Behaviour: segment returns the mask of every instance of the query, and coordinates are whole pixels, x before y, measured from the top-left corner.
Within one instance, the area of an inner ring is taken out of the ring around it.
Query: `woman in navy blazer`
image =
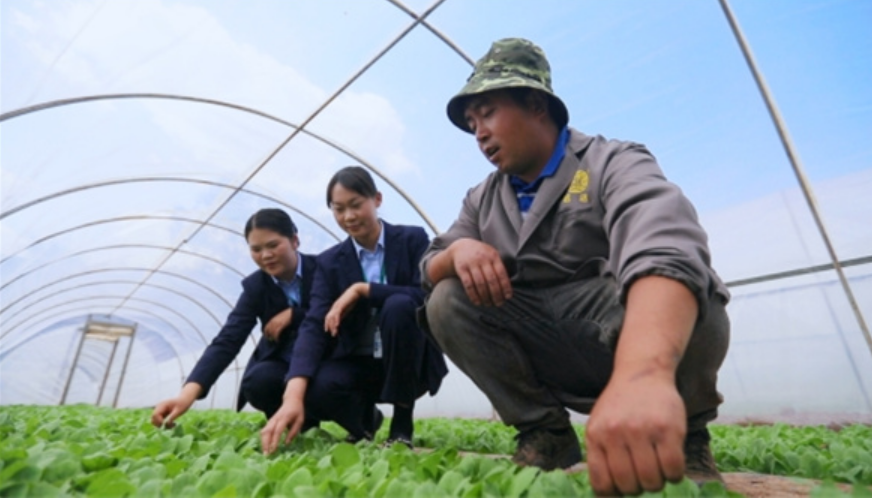
[[[351,237],[319,255],[312,293],[312,306],[303,324],[288,372],[283,404],[262,432],[263,451],[267,453],[274,451],[284,430],[289,428],[286,441],[290,441],[300,430],[306,418],[336,421],[348,431],[350,440],[371,439],[380,424],[380,413],[375,410],[375,402],[394,404],[394,411],[388,440],[411,445],[413,433],[413,412],[415,400],[427,392],[436,394],[447,369],[441,352],[416,324],[415,310],[423,304],[424,294],[420,284],[419,261],[430,241],[421,227],[392,225],[379,219],[376,212],[382,200],[369,173],[361,167],[346,167],[335,174],[327,186],[327,202],[338,224]]]
[[[310,291],[316,263],[314,257],[298,253],[299,240],[296,227],[287,213],[278,209],[262,209],[250,217],[245,226],[245,236],[252,258],[260,269],[242,280],[243,291],[221,330],[204,352],[191,373],[178,396],[160,402],[154,409],[151,420],[154,425],[172,427],[174,420],[185,413],[196,400],[206,397],[210,389],[220,375],[238,354],[259,319],[263,333],[248,363],[240,386],[237,410],[241,410],[247,402],[271,417],[281,404],[281,395],[297,332],[306,315],[310,301]]]

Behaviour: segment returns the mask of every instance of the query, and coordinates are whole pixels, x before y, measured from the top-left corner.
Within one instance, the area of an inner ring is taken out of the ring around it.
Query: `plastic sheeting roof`
[[[240,232],[247,217],[261,207],[284,206],[299,225],[303,252],[317,253],[344,237],[324,205],[327,179],[340,167],[360,163],[372,169],[385,198],[380,214],[388,221],[426,226],[432,234],[452,223],[466,190],[491,171],[469,136],[453,128],[445,116],[445,104],[470,73],[470,64],[497,38],[522,35],[543,46],[552,64],[555,90],[568,105],[571,125],[585,132],[645,143],[696,205],[710,236],[716,270],[732,285],[733,341],[722,372],[723,414],[745,416],[792,412],[871,413],[872,357],[766,109],[717,1],[436,1],[207,1],[139,0],[124,2],[3,0],[2,13],[0,264],[0,403],[60,403],[87,316],[137,324],[135,340],[84,344],[66,402],[98,402],[100,381],[108,380],[103,405],[120,385],[123,354],[131,352],[118,404],[144,407],[173,394],[222,323],[238,294],[240,277],[255,270]],[[872,316],[872,211],[865,199],[872,184],[872,38],[868,30],[872,4],[861,1],[735,1],[731,4],[777,101],[803,162],[835,248],[867,324]],[[488,402],[456,368],[442,393],[422,403],[419,412],[450,415],[490,415]],[[230,407],[252,340],[203,406]]]

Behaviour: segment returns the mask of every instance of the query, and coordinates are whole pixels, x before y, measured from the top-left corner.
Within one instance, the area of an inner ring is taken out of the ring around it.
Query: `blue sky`
[[[828,261],[777,136],[717,0],[510,1],[447,0],[426,20],[475,60],[486,52],[493,39],[524,36],[543,46],[551,61],[555,91],[569,107],[572,126],[586,133],[645,143],[697,207],[710,234],[717,268],[729,280]],[[335,170],[363,158],[407,192],[442,231],[451,225],[466,191],[492,170],[468,135],[454,128],[445,117],[445,104],[470,74],[471,65],[421,25],[408,34],[316,115],[301,133],[268,162],[263,163],[294,130],[286,125],[227,108],[165,100],[112,100],[55,108],[0,123],[0,210],[6,212],[36,198],[86,184],[149,177],[183,177],[236,186],[263,164],[246,188],[286,202],[338,233],[324,202],[324,185]],[[4,0],[0,5],[1,112],[62,98],[111,93],[144,92],[196,96],[250,107],[296,125],[304,122],[413,20],[386,0],[302,1],[73,0],[69,1]],[[849,257],[868,255],[870,210],[861,197],[872,184],[872,3],[866,1],[732,0],[732,6],[787,123],[840,251]],[[73,193],[1,219],[2,281],[31,273],[0,291],[2,304],[30,296],[4,313],[4,324],[16,323],[28,314],[9,315],[41,295],[32,291],[62,276],[103,266],[155,267],[192,276],[232,301],[238,290],[238,275],[193,256],[178,253],[162,264],[167,251],[147,246],[176,247],[223,260],[245,274],[254,269],[241,237],[227,230],[171,220],[167,217],[206,218],[229,198],[229,188],[179,182],[136,182]],[[238,232],[252,211],[276,204],[243,192],[218,211],[212,222]],[[179,287],[223,317],[227,307],[209,293],[166,275],[151,276],[128,270],[122,279]],[[391,222],[425,225],[424,221],[384,180],[377,180],[386,196],[381,215]],[[336,241],[303,213],[293,213],[301,228],[304,251],[318,252]],[[130,284],[99,285],[92,277],[71,278],[56,288],[89,283],[89,293],[129,296]],[[48,261],[83,250],[120,245],[140,246],[93,251],[40,270]],[[179,304],[157,290],[142,287],[132,297]],[[25,249],[48,234],[105,219],[110,221],[62,235]],[[423,12],[431,3],[419,0],[405,2],[412,11]],[[73,292],[45,301],[45,308],[82,294]],[[202,311],[190,310],[194,321],[211,322]],[[131,314],[157,328],[152,318]],[[34,319],[29,328],[49,326]]]

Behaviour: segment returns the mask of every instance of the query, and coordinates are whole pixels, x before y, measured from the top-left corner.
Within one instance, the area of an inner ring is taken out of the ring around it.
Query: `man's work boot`
[[[571,427],[560,429],[535,429],[519,433],[517,437],[518,443],[516,451],[512,458],[513,462],[520,466],[536,466],[544,470],[566,469],[582,461],[582,453],[577,435]]]
[[[724,480],[717,468],[710,447],[710,435],[707,429],[702,429],[691,432],[687,434],[684,445],[686,471],[685,469],[685,475],[699,486],[710,481],[716,481],[723,484]]]

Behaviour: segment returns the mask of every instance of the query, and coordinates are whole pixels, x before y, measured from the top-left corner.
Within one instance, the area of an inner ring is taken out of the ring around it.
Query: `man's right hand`
[[[509,277],[498,251],[494,247],[477,240],[464,238],[453,242],[445,252],[451,260],[454,272],[461,281],[468,296],[472,303],[478,306],[500,306],[513,296]]]

